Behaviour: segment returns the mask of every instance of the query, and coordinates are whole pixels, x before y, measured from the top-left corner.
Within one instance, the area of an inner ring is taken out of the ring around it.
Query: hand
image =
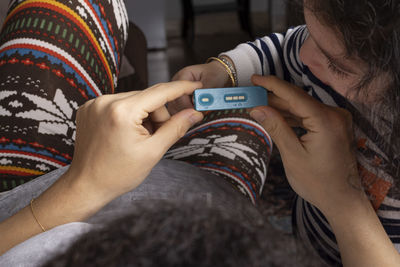
[[[165,107],[166,103],[184,95],[190,94],[197,88],[201,88],[201,83],[195,82],[183,81],[157,85],[143,91],[101,96],[86,103],[78,111],[76,120],[77,124],[77,131],[73,161],[69,169],[53,184],[35,200],[35,214],[46,230],[62,224],[85,220],[118,196],[135,188],[141,183],[169,148],[193,125],[203,119],[203,115],[191,109],[184,110],[171,117]],[[14,215],[0,223],[0,255],[12,247],[42,231],[37,222],[32,215],[29,205]]]
[[[102,198],[111,199],[133,189],[139,185],[171,146],[186,133],[189,128],[203,118],[202,114],[191,109],[184,110],[171,117],[164,104],[182,96],[190,94],[197,88],[201,88],[201,83],[195,82],[182,81],[156,85],[146,90],[113,95],[105,95],[89,101],[78,110],[76,144],[73,160],[69,172],[75,174],[68,177],[83,177],[80,182],[86,190],[101,194]]]
[[[269,133],[276,144],[280,152],[288,180],[294,190],[302,197],[322,210],[327,211],[336,205],[340,205],[355,196],[363,195],[359,178],[353,142],[352,119],[350,113],[342,109],[327,106],[315,100],[300,88],[271,76],[269,77],[253,76],[253,84],[268,88],[272,93],[269,99],[270,107],[259,107],[252,109],[251,114]],[[298,138],[289,125],[301,125],[308,133]],[[281,111],[286,115],[282,115],[277,110]],[[289,123],[284,119],[289,117]]]
[[[273,92],[269,98],[271,107],[256,107],[251,112],[251,116],[257,120],[267,130],[278,147],[281,154],[287,178],[293,189],[303,198],[321,210],[326,217],[335,235],[341,255],[343,266],[400,266],[400,255],[389,238],[370,202],[362,189],[358,171],[353,142],[352,119],[349,113],[343,109],[327,106],[317,101],[307,94],[300,88],[271,76],[267,77],[253,76],[253,83],[266,88]],[[288,117],[290,121],[303,127],[308,132],[299,138],[295,134],[284,117]],[[283,116],[277,110],[284,111]]]
[[[195,81],[199,81],[203,83],[204,88],[216,88],[229,86],[232,83],[223,65],[216,61],[212,61],[209,63],[190,66],[184,68],[174,75],[172,79],[174,81],[182,80]],[[168,104],[168,109],[171,114],[174,114],[184,109],[189,108],[193,108],[191,97],[187,95],[185,95]]]

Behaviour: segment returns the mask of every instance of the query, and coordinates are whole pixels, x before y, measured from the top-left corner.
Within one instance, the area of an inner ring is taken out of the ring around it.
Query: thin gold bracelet
[[[211,57],[207,59],[206,63],[208,63],[214,60],[219,62],[220,63],[225,67],[226,71],[228,74],[231,80],[233,88],[234,87],[238,86],[237,85],[233,74],[230,68],[225,62],[220,59],[216,57]]]
[[[46,230],[43,226],[39,221],[36,216],[34,212],[33,206],[34,198],[30,201],[30,206],[32,214],[35,220],[41,228],[44,233]]]
[[[235,81],[235,84],[238,85],[238,81],[237,74],[236,70],[234,66],[230,60],[228,60],[226,56],[219,56],[218,58],[222,60],[229,68]]]

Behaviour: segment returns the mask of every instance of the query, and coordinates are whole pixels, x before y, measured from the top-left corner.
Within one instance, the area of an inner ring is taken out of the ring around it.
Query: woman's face
[[[351,90],[361,81],[367,68],[366,64],[359,59],[353,58],[347,56],[344,44],[340,38],[340,35],[333,29],[320,23],[318,19],[309,9],[305,8],[304,13],[307,27],[310,33],[300,50],[300,56],[301,60],[310,70],[316,77],[342,95],[349,99],[355,98],[355,92]]]

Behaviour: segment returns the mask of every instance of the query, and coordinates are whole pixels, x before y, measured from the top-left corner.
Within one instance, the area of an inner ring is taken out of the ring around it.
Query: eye
[[[340,69],[329,59],[326,60],[328,60],[327,65],[328,63],[328,69],[334,74],[339,77],[343,79],[347,78],[349,75],[345,72]]]

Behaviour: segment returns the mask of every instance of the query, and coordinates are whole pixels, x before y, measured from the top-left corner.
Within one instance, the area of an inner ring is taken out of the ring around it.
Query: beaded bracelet
[[[233,88],[234,87],[238,86],[237,85],[234,74],[228,64],[223,61],[222,59],[215,57],[211,57],[207,59],[206,63],[208,63],[214,60],[219,62],[220,63],[225,67],[226,71],[228,74],[231,80]]]
[[[235,81],[235,85],[237,86],[238,85],[238,81],[236,69],[230,60],[224,56],[220,56],[219,59],[221,59],[229,68],[233,76]]]

